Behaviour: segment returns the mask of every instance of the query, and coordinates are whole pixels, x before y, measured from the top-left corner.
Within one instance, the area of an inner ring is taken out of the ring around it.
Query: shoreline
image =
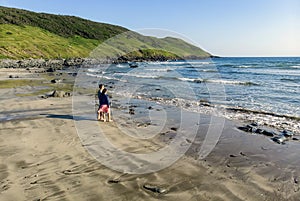
[[[191,140],[187,138],[186,142],[190,144],[189,148],[185,155],[170,166],[155,173],[136,175],[117,172],[106,167],[92,157],[86,150],[87,145],[80,141],[75,126],[71,98],[50,98],[44,99],[34,96],[19,97],[15,94],[23,90],[23,93],[31,92],[36,86],[30,87],[25,86],[20,88],[0,89],[2,95],[1,104],[1,116],[13,115],[26,117],[0,122],[1,137],[0,142],[0,157],[2,162],[0,166],[0,198],[6,200],[50,199],[67,200],[104,200],[111,199],[134,200],[175,200],[217,200],[278,200],[282,199],[297,200],[300,194],[299,177],[299,158],[297,154],[300,148],[298,143],[290,142],[285,145],[279,145],[260,135],[249,135],[236,128],[244,123],[225,120],[225,126],[219,141],[214,149],[206,158],[199,160],[198,154],[208,128],[211,116],[201,114],[196,137]],[[143,100],[133,100],[129,103],[123,98],[113,95],[113,123],[104,123],[92,120],[97,125],[106,132],[107,136],[115,145],[126,151],[135,153],[148,153],[159,149],[169,143],[181,131],[178,130],[179,116],[170,114],[179,113],[179,108],[159,104]],[[151,112],[164,110],[171,115],[166,126],[153,139],[141,140],[124,135],[124,129],[115,124],[123,125],[127,129],[137,127],[145,133],[147,128],[152,130],[158,127],[158,122],[149,122],[148,116]],[[126,118],[129,108],[134,108],[135,114],[132,122]],[[188,135],[188,131],[182,131],[181,136]],[[8,79],[9,72],[5,72]],[[194,115],[191,111],[187,115]],[[36,75],[32,73],[28,77]],[[87,122],[91,120],[82,119]]]
[[[119,64],[131,62],[146,62],[153,61],[151,62],[160,61],[167,61],[171,58],[164,57],[142,58],[133,58],[129,59],[120,57],[120,58],[103,59],[85,58],[68,58],[46,59],[42,59],[44,58],[36,59],[31,59],[33,58],[17,60],[19,59],[0,59],[0,68],[26,68],[31,67],[44,68],[42,67],[48,68],[61,69],[61,68],[85,66],[86,65],[109,64]],[[213,56],[207,57],[200,57],[192,56],[184,58],[178,58],[175,60],[200,60],[212,58],[221,58],[221,57],[211,55]]]

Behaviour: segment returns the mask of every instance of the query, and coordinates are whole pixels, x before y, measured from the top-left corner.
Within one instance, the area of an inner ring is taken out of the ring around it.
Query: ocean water
[[[250,58],[219,58],[203,60],[183,61],[149,62],[139,62],[137,68],[130,68],[128,64],[117,64],[92,66],[86,70],[86,75],[97,79],[98,83],[113,84],[114,86],[110,91],[126,97],[135,97],[148,99],[176,105],[201,112],[205,112],[213,108],[219,108],[226,117],[238,119],[245,115],[240,113],[252,114],[251,118],[255,120],[264,119],[270,123],[277,118],[277,122],[273,123],[275,127],[278,124],[290,124],[290,130],[296,130],[300,129],[298,120],[294,120],[300,117],[300,57],[260,58],[248,57]],[[239,109],[237,113],[230,112],[229,108]],[[290,123],[288,117],[292,117]],[[272,117],[270,120],[265,116]]]

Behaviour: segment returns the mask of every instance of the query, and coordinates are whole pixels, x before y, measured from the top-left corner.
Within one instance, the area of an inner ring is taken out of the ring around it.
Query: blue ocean
[[[213,108],[217,108],[225,116],[231,119],[240,119],[258,121],[262,121],[262,123],[276,127],[284,125],[289,125],[290,129],[296,131],[300,129],[299,125],[300,111],[300,57],[234,57],[215,58],[203,60],[181,61],[151,62],[138,62],[138,67],[132,69],[128,63],[120,64],[102,65],[90,67],[86,73],[88,76],[97,77],[100,83],[113,84],[110,90],[111,92],[128,97],[157,101],[166,104],[171,104],[198,112],[208,113]]]

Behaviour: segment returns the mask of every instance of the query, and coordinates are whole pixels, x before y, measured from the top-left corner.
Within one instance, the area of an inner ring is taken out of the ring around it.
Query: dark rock
[[[285,130],[281,132],[283,133],[282,134],[286,137],[292,137],[294,134],[292,132]]]
[[[64,66],[68,66],[66,67],[73,66],[78,66],[83,64],[85,60],[82,58],[69,58],[71,59],[66,59],[64,62]]]
[[[46,72],[55,72],[55,69],[51,67],[47,69]]]
[[[129,108],[136,108],[138,106],[136,105],[130,105]]]
[[[34,182],[30,182],[30,184],[37,184],[37,181],[32,181]]]
[[[247,155],[242,152],[240,152],[240,155],[245,156]]]
[[[62,171],[62,173],[66,175],[70,175],[73,174],[72,170],[67,169],[67,170]]]
[[[205,106],[210,107],[211,105],[209,101],[201,99],[199,102],[200,102],[199,105],[201,106]]]
[[[65,92],[65,97],[69,97],[73,95],[72,94],[71,92]]]
[[[300,140],[298,138],[294,137],[293,136],[292,140],[296,141]]]
[[[50,96],[45,95],[41,95],[40,98],[46,99]]]
[[[129,110],[129,114],[134,115],[135,114],[135,110],[131,108]]]
[[[109,182],[107,183],[119,183],[121,181],[116,179],[111,179],[107,181]]]
[[[196,83],[202,83],[202,80],[197,80],[199,79],[193,81]]]
[[[19,78],[19,76],[17,75],[9,75],[9,78]]]
[[[151,191],[155,193],[161,193],[159,194],[164,193],[167,191],[167,190],[163,188],[147,184],[146,184],[142,186],[144,187],[143,188],[147,190]]]
[[[146,122],[144,123],[140,123],[136,125],[139,127],[146,127],[152,124],[150,123],[152,122]]]
[[[179,129],[175,127],[171,127],[170,129],[174,131],[177,131]]]
[[[250,132],[257,133],[258,128],[256,127],[251,126],[249,125]]]
[[[53,94],[53,97],[61,97],[59,98],[65,97],[65,92],[63,91],[57,91],[55,90]]]
[[[254,122],[250,124],[251,126],[258,127],[260,125],[256,122]]]
[[[53,97],[53,95],[55,91],[52,91],[47,93],[44,95],[48,97]]]
[[[69,77],[70,76],[76,77],[77,75],[77,73],[68,73]]]
[[[190,103],[186,103],[185,106],[187,107],[191,107],[191,104]]]
[[[228,156],[233,157],[238,157],[235,155],[231,154]]]
[[[253,123],[245,126],[239,127],[237,128],[246,132],[250,132],[260,134],[262,134],[266,136],[272,137],[276,135],[276,133],[272,131],[265,130],[265,129],[258,128],[254,125],[258,125],[257,123]]]
[[[275,133],[271,131],[263,130],[262,134],[267,136],[272,137],[277,134],[275,134]]]
[[[192,141],[186,138],[186,140],[188,143],[192,143]]]
[[[250,125],[245,125],[247,126],[238,127],[238,129],[239,129],[246,132],[253,132],[257,130],[255,129],[254,128],[254,127]]]
[[[287,139],[284,135],[279,135],[281,136],[278,136],[271,138],[273,141],[278,143],[279,144],[285,144],[283,143],[288,140]]]
[[[151,106],[149,106],[148,109],[151,110],[154,108]]]
[[[55,79],[51,80],[51,83],[58,83],[62,81],[60,80]]]
[[[255,133],[262,134],[263,134],[264,130],[262,129],[258,129],[260,128],[256,129]]]
[[[72,94],[71,92],[67,92],[54,90],[53,92],[50,92],[45,95],[46,96],[42,98],[49,97],[56,97],[60,98],[73,96],[72,95]]]

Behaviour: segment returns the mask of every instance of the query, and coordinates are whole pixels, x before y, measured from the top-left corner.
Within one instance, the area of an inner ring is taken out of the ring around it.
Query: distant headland
[[[132,61],[161,61],[185,59],[202,59],[216,57],[198,47],[188,43],[181,39],[171,37],[159,38],[149,36],[145,36],[127,29],[123,27],[104,23],[95,22],[77,17],[73,16],[58,15],[43,13],[38,13],[14,8],[0,7],[0,35],[2,39],[0,47],[0,67],[14,66],[19,67],[56,65],[60,66],[77,65],[83,62],[87,62],[112,61],[118,63]],[[114,43],[105,44],[105,42],[114,37]]]

